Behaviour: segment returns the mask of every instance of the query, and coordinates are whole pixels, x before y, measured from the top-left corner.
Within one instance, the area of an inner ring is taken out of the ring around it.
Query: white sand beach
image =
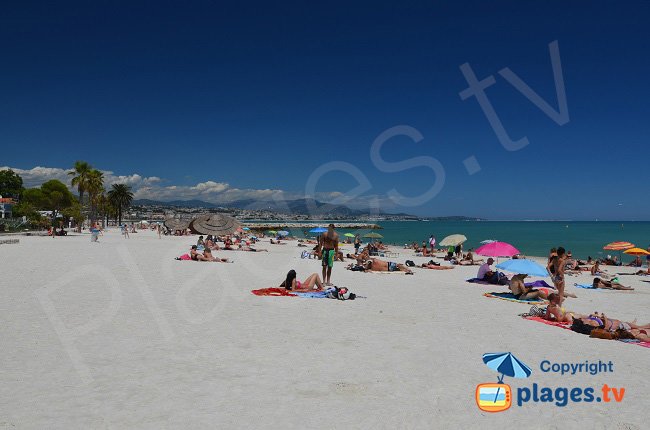
[[[153,232],[141,231],[125,240],[115,228],[92,244],[88,234],[63,238],[21,237],[18,244],[0,245],[1,274],[0,429],[249,428],[331,429],[532,428],[643,429],[650,418],[646,377],[650,348],[594,338],[518,317],[531,306],[484,297],[482,293],[508,288],[465,283],[476,274],[477,266],[441,271],[414,269],[415,275],[361,273],[344,270],[345,263],[335,263],[332,279],[335,285],[347,287],[362,297],[353,301],[254,296],[251,289],[279,286],[289,268],[297,271],[299,280],[320,269],[320,261],[300,258],[301,249],[293,241],[285,245],[258,244],[270,253],[219,251],[215,255],[234,259],[233,264],[173,260],[196,242],[196,236],[159,238]],[[504,378],[514,392],[520,387],[613,387],[626,388],[622,402],[570,402],[565,406],[531,401],[497,414],[479,411],[474,398],[477,384],[497,381],[497,374],[481,362],[484,352],[510,352],[533,369],[529,379]],[[626,321],[650,322],[650,277],[621,276],[621,282],[636,289],[631,292],[576,289],[573,282],[591,283],[591,275],[567,278],[568,290],[579,297],[565,301],[566,308],[583,313],[598,311]],[[539,370],[543,359],[554,363],[613,362],[613,373],[562,375]],[[409,258],[420,264],[430,258],[413,257],[413,251],[397,249],[399,263]]]

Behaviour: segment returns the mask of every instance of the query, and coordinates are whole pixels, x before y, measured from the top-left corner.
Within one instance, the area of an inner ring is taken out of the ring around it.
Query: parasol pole
[[[500,387],[498,387],[496,392],[495,397],[493,402],[496,403],[500,389]],[[501,376],[498,380],[498,383],[501,384],[505,375],[506,374],[501,374]]]

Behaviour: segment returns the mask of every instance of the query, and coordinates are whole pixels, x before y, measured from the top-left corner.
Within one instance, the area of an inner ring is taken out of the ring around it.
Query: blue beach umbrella
[[[249,231],[251,229],[247,227],[243,227],[242,230],[247,231]]]
[[[323,233],[328,231],[328,229],[321,227],[316,227],[318,228],[314,228],[309,231],[311,233]]]
[[[501,384],[505,375],[516,378],[528,378],[533,371],[525,364],[519,360],[510,352],[505,353],[487,353],[483,355],[483,361],[489,368],[498,372],[502,375],[499,378],[498,383]],[[500,387],[497,390],[495,397],[495,403],[496,401]]]
[[[532,276],[547,277],[548,273],[545,267],[534,261],[526,259],[511,259],[496,265],[497,268],[507,271],[516,273],[525,274]]]
[[[280,236],[288,236],[289,234],[289,232],[287,231],[279,231],[276,233]]]

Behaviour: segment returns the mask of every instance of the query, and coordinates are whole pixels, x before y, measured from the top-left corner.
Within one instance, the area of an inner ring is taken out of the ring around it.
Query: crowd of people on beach
[[[345,241],[354,246],[354,253],[345,253],[338,248],[341,241],[334,224],[330,224],[325,232],[313,239],[298,239],[277,235],[268,241],[273,245],[284,245],[295,239],[298,247],[311,247],[311,251],[303,251],[301,257],[320,260],[321,273],[311,273],[301,281],[295,269],[291,269],[284,277],[278,288],[289,293],[326,293],[340,299],[355,298],[346,288],[335,287],[332,281],[332,271],[336,261],[347,262],[346,269],[353,271],[370,272],[400,272],[412,275],[414,267],[428,269],[450,269],[456,266],[479,265],[476,278],[483,283],[506,286],[515,300],[522,302],[540,300],[547,302],[547,307],[537,311],[535,315],[545,320],[569,324],[574,331],[606,339],[633,339],[650,342],[648,335],[649,324],[640,324],[612,319],[601,313],[582,315],[567,309],[564,304],[566,298],[577,298],[575,294],[566,291],[567,275],[589,274],[593,276],[592,288],[629,291],[633,288],[622,285],[618,275],[609,274],[603,266],[621,267],[621,263],[616,257],[608,256],[596,260],[590,256],[585,260],[574,258],[571,252],[560,246],[551,250],[547,258],[546,269],[552,281],[552,287],[540,280],[540,286],[524,282],[529,275],[521,273],[509,276],[493,268],[494,260],[491,256],[486,261],[476,258],[472,248],[464,254],[462,244],[443,248],[436,248],[434,235],[420,245],[416,242],[404,246],[405,250],[412,251],[416,257],[432,257],[428,262],[418,265],[407,259],[403,264],[390,258],[400,254],[394,253],[380,241],[372,241],[364,245],[359,235]],[[204,262],[234,262],[229,258],[217,256],[213,252],[243,251],[248,252],[268,252],[268,249],[257,247],[258,237],[240,229],[233,234],[200,236],[187,253],[177,259]],[[642,257],[638,256],[625,266],[641,268],[643,263]],[[126,237],[133,231],[133,226],[124,225],[121,230]],[[640,275],[650,275],[650,256],[647,257],[649,268],[635,272]],[[522,254],[512,258],[525,258]]]

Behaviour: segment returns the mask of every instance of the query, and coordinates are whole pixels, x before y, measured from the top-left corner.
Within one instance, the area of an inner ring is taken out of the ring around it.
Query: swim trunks
[[[334,249],[324,249],[322,255],[322,266],[325,267],[333,267],[335,253]]]
[[[398,270],[397,263],[393,262],[388,262],[388,271],[393,272]]]

